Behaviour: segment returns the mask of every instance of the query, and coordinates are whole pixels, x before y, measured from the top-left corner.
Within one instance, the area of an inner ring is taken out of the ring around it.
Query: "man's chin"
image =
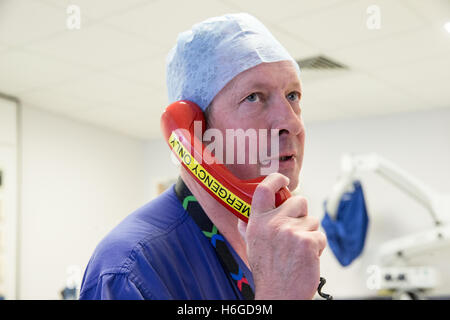
[[[296,179],[291,179],[289,185],[288,184],[288,188],[292,193],[298,186],[298,178],[294,178]]]

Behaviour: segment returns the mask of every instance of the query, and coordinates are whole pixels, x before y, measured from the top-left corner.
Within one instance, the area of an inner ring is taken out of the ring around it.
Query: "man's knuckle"
[[[292,202],[292,206],[296,211],[301,213],[301,216],[303,216],[307,215],[308,211],[308,206],[306,198],[299,196],[297,196],[293,198],[291,202]]]
[[[311,216],[306,217],[308,218],[309,222],[310,223],[313,230],[314,230],[318,229],[320,222],[320,221],[317,217]]]
[[[320,245],[322,248],[326,247],[327,243],[327,239],[326,235],[322,232],[318,231],[319,235],[319,239]]]
[[[308,210],[308,203],[306,198],[304,197],[300,197],[299,200],[299,205],[301,210],[305,212],[309,211]]]
[[[273,220],[270,226],[271,238],[279,240],[283,242],[290,242],[295,241],[296,234],[295,230],[291,225],[290,223],[287,223],[283,221],[275,220]]]
[[[267,197],[271,196],[272,192],[269,186],[262,184],[261,184],[256,188],[255,193],[262,199],[263,199]]]
[[[297,237],[298,237],[299,244],[303,251],[311,251],[315,246],[315,242],[313,238],[306,233],[308,232],[301,232],[303,233],[299,233]]]

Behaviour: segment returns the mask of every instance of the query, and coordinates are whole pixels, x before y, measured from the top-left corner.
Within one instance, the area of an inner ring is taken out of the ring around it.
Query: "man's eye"
[[[287,96],[289,100],[294,101],[298,100],[300,98],[300,94],[297,92],[292,92],[287,95]]]
[[[250,102],[254,102],[258,101],[259,97],[257,93],[253,93],[251,94],[244,99],[248,101]]]

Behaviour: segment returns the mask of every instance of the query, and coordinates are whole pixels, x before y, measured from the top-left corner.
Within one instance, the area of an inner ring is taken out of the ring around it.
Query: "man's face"
[[[289,61],[280,61],[282,62],[263,63],[239,74],[232,80],[218,93],[209,107],[208,116],[208,128],[214,128],[220,130],[224,139],[223,155],[226,160],[226,145],[234,142],[234,156],[236,160],[238,147],[235,141],[226,141],[226,129],[255,129],[258,133],[260,128],[267,130],[267,141],[268,155],[274,155],[270,150],[271,146],[270,139],[271,129],[277,129],[279,138],[279,154],[275,155],[278,166],[278,171],[290,179],[289,189],[294,190],[298,184],[298,178],[302,164],[304,148],[305,134],[304,127],[301,117],[300,101],[301,95],[301,85],[294,65]],[[240,179],[251,179],[261,176],[262,168],[268,168],[267,162],[261,163],[259,156],[256,164],[249,161],[249,142],[245,145],[246,159],[244,164],[224,162],[229,170]]]

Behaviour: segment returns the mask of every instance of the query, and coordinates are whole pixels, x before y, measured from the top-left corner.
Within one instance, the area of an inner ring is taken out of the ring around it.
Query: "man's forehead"
[[[301,89],[301,84],[295,67],[288,61],[284,61],[282,62],[266,64],[261,64],[253,68],[247,70],[238,75],[229,83],[229,87],[232,91],[239,90],[246,90],[254,88],[271,88],[269,87],[296,88]]]

